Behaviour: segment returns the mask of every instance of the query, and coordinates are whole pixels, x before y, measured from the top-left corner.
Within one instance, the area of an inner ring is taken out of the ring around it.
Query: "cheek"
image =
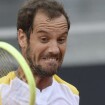
[[[31,44],[27,47],[26,54],[29,59],[31,59],[32,62],[34,62],[35,58],[35,51],[34,46],[33,48]]]
[[[64,44],[64,45],[60,47],[60,48],[62,55],[63,57],[66,51],[66,44]]]
[[[34,47],[32,55],[34,59],[34,63],[35,61],[37,65],[40,59],[40,57],[44,52],[44,47],[43,47],[39,45],[40,46],[35,46],[35,49]]]

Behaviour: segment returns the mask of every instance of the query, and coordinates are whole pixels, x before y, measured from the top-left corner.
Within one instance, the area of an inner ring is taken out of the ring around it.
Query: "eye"
[[[40,41],[43,43],[47,43],[48,42],[48,38],[46,37],[40,37]]]
[[[62,37],[57,40],[59,44],[61,44],[65,43],[67,38],[66,37]]]

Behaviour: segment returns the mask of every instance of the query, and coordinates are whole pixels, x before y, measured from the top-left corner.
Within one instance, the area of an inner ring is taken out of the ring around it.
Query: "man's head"
[[[38,11],[38,10],[42,9],[44,13],[47,13],[45,14],[49,16],[48,17],[52,19],[53,18],[60,17],[58,16],[64,15],[67,21],[68,26],[68,30],[70,28],[70,24],[69,19],[62,5],[57,2],[53,0],[29,0],[29,1],[25,3],[19,11],[18,13],[17,24],[17,30],[20,29],[21,29],[26,33],[28,40],[30,37],[30,32],[33,31],[33,22],[36,15]]]
[[[29,64],[35,74],[42,76],[50,76],[56,73],[59,67],[61,66],[65,52],[66,48],[67,36],[70,25],[69,20],[66,13],[63,8],[62,5],[53,0],[32,0],[34,1],[29,1],[19,10],[17,23],[18,37],[19,44],[23,55],[25,57]]]

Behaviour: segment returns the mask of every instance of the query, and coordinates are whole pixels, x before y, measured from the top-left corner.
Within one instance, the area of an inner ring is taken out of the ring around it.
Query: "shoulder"
[[[11,72],[9,73],[5,76],[1,78],[0,79],[0,84],[9,84],[11,80],[12,80],[16,77],[15,72]]]
[[[59,77],[60,76],[54,75],[54,79],[59,83],[67,85],[73,93],[73,94],[78,95],[79,95],[79,92],[76,87],[71,84],[70,84]]]

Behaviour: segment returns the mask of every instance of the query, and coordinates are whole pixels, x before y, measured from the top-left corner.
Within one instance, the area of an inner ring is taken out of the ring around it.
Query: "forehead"
[[[65,17],[62,15],[58,17],[51,19],[44,13],[40,11],[39,11],[36,15],[34,19],[33,27],[38,30],[40,29],[44,29],[57,30],[62,30],[67,31],[68,29],[67,21]]]

